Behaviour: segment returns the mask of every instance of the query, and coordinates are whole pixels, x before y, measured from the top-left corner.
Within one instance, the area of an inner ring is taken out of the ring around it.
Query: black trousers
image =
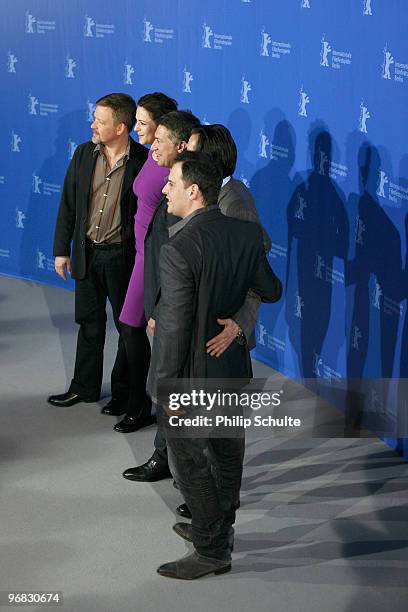
[[[196,438],[179,438],[168,436],[168,445],[169,463],[172,474],[192,514],[193,544],[198,553],[204,556],[224,560],[230,560],[233,543],[233,527],[236,510],[239,505],[239,495],[241,484],[245,442],[244,438],[216,438],[212,439]]]
[[[167,442],[165,432],[158,422],[156,434],[154,440],[154,446],[155,450],[154,455],[155,459],[162,462],[164,464],[168,464]],[[156,410],[157,413],[157,407]]]
[[[129,368],[130,378],[129,395],[127,409],[127,416],[135,418],[142,418],[150,414],[151,410],[151,401],[146,392],[146,382],[149,369],[151,352],[150,346],[145,327],[133,327],[121,322],[121,333],[125,346]]]
[[[76,280],[75,287],[75,321],[80,326],[78,335],[74,374],[69,390],[80,395],[84,400],[90,402],[97,401],[100,397],[103,373],[103,357],[106,329],[106,304],[108,298],[112,308],[114,321],[119,334],[117,354],[111,376],[111,392],[114,397],[126,401],[129,394],[129,371],[124,344],[120,334],[119,318],[128,286],[128,278],[122,249],[119,244],[117,247],[103,249],[99,248],[87,247],[87,274],[83,280]]]

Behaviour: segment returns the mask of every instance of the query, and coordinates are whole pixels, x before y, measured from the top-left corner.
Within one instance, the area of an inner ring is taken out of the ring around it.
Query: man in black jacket
[[[162,397],[160,385],[179,379],[209,379],[252,378],[252,371],[248,345],[233,343],[217,358],[206,351],[206,341],[220,331],[218,320],[230,317],[240,309],[251,287],[266,303],[280,300],[282,287],[266,260],[261,229],[257,224],[227,217],[219,210],[217,199],[221,183],[221,171],[208,156],[202,153],[186,151],[178,156],[163,191],[167,196],[169,212],[181,218],[169,229],[170,241],[161,247],[160,266],[161,295],[156,310],[156,326],[148,388],[150,395],[161,403]],[[209,574],[229,571],[233,541],[233,526],[241,482],[243,457],[241,440],[235,437],[209,438],[195,436],[194,428],[181,437],[167,434],[169,462],[173,476],[192,514],[192,526],[180,522],[174,526],[176,533],[194,544],[195,551],[186,557],[158,567],[159,574],[173,578],[194,579]]]
[[[176,146],[181,136],[176,119],[185,121],[181,110],[163,117],[159,126],[159,141],[153,144],[153,150],[162,155],[161,163],[165,161],[171,167],[179,149],[184,148],[201,151],[208,154],[214,162],[221,165],[223,182],[218,197],[218,205],[224,215],[260,224],[254,200],[248,188],[240,181],[233,178],[237,159],[237,148],[229,131],[224,125],[193,125],[181,135],[189,142],[183,142],[182,148]],[[167,212],[167,202],[165,197],[156,212],[147,234],[145,244],[145,312],[151,328],[155,314],[156,304],[160,297],[159,258],[161,246],[169,241],[168,227],[179,221],[179,217]],[[216,334],[211,338],[207,338],[207,352],[213,356],[219,357],[234,341],[246,341],[249,349],[255,348],[254,330],[257,318],[260,297],[250,289],[244,303],[232,317],[221,322],[224,327],[223,331]],[[134,481],[157,481],[170,476],[168,465],[165,434],[159,426],[154,442],[154,453],[144,464],[124,470],[124,478]],[[162,151],[166,133],[174,140],[171,159]],[[191,518],[186,504],[177,507],[177,513],[186,518]],[[271,241],[265,230],[262,228],[265,252],[270,249]]]
[[[118,322],[134,261],[135,249],[133,224],[136,207],[136,198],[132,189],[134,179],[142,167],[147,157],[147,150],[128,135],[135,125],[136,105],[132,97],[122,93],[113,93],[100,98],[96,103],[96,108],[92,125],[92,139],[77,148],[67,171],[56,224],[54,242],[55,270],[65,281],[67,272],[75,279],[75,319],[79,326],[74,375],[68,391],[60,395],[49,396],[48,402],[56,406],[70,406],[82,401],[94,402],[99,400],[103,373],[103,354],[106,325],[106,299],[110,300],[116,327],[120,332]],[[117,354],[111,377],[112,399],[102,411],[108,414],[124,413],[128,394],[129,374],[124,346],[120,336]]]

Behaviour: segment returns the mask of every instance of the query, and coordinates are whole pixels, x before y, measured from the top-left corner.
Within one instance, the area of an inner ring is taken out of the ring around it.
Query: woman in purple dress
[[[162,189],[169,172],[167,168],[158,166],[154,160],[150,151],[147,160],[133,183],[133,190],[137,197],[137,211],[135,215],[135,227],[136,257],[126,296],[120,317],[121,331],[125,346],[130,370],[130,391],[126,414],[123,420],[116,424],[114,430],[124,433],[134,431],[152,423],[154,419],[150,416],[151,402],[146,393],[146,383],[150,362],[150,345],[146,332],[146,321],[144,311],[144,242],[147,230],[156,208],[162,197]],[[157,121],[161,116],[177,109],[177,102],[162,93],[151,93],[143,96],[138,100],[135,127],[140,143],[144,145],[151,145],[154,141]]]

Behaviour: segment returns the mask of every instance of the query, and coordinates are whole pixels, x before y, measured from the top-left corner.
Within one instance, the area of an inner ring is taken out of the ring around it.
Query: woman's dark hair
[[[177,101],[160,92],[155,92],[153,93],[145,94],[138,100],[137,105],[145,109],[151,116],[154,122],[157,123],[157,121],[161,116],[173,111],[177,110]]]

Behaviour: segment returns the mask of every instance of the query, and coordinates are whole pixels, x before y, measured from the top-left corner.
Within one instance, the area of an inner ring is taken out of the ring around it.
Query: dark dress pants
[[[106,328],[106,303],[108,298],[112,307],[114,322],[120,335],[119,317],[127,290],[128,280],[122,249],[120,245],[110,248],[99,248],[87,247],[87,273],[85,279],[75,281],[75,320],[80,326],[78,336],[74,374],[69,391],[76,393],[89,402],[97,401],[100,397],[103,374],[103,356]],[[113,397],[126,401],[129,393],[129,374],[124,342],[119,334],[117,354],[111,376],[111,392]]]
[[[165,431],[160,425],[159,420],[158,422],[157,431],[154,440],[154,446],[155,450],[153,455],[155,459],[163,463],[164,464],[168,464],[167,442],[166,438]],[[156,414],[157,412],[157,406],[156,408]]]
[[[121,322],[121,333],[125,346],[127,357],[129,370],[131,374],[129,384],[129,395],[126,415],[136,419],[140,419],[151,414],[151,401],[146,392],[146,385],[150,362],[151,350],[145,327],[133,327]]]
[[[243,438],[215,438],[211,439],[199,438],[179,438],[168,435],[167,442],[170,470],[192,514],[193,544],[198,553],[207,557],[224,560],[230,560],[233,541],[233,525],[235,521],[235,515],[239,502],[245,442]]]

